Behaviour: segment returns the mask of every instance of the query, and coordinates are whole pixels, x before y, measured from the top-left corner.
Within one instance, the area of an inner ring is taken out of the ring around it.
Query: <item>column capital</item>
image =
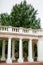
[[[31,38],[29,38],[29,40],[34,40]]]
[[[19,38],[19,41],[21,39],[22,40],[24,38]]]
[[[5,41],[5,39],[2,40]]]
[[[12,37],[8,37],[8,39],[12,39]]]

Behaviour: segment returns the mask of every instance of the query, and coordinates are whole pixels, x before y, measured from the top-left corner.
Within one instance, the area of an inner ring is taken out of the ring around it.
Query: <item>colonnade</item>
[[[6,60],[6,63],[12,63],[12,60],[15,60],[15,52],[14,48],[16,48],[14,46],[15,40],[12,41],[12,43],[11,42],[12,39],[10,38],[8,38],[8,47],[7,60],[5,57],[5,40],[3,40],[2,49],[2,56],[1,60]],[[43,38],[41,39],[39,39],[37,43],[37,52],[38,54],[37,61],[43,61],[43,47],[42,49],[43,45],[42,42],[43,44]],[[23,39],[21,38],[19,38],[19,57],[18,62],[21,63],[24,61],[23,56],[23,45],[22,47],[23,43]],[[29,62],[33,62],[34,60],[32,54],[32,41],[31,37],[28,41],[28,60]],[[12,58],[11,55],[11,44],[12,44]]]

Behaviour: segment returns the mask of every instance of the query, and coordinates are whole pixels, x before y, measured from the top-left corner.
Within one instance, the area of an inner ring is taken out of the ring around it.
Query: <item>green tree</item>
[[[13,8],[10,15],[11,16],[11,20],[12,24],[10,25],[17,27],[22,27],[35,29],[39,29],[40,27],[40,18],[37,18],[37,10],[35,10],[31,4],[27,4],[25,0],[19,4],[17,4],[14,6],[13,7]]]
[[[11,16],[6,13],[2,13],[1,15],[0,13],[0,25],[6,26],[10,26],[11,22],[10,17]]]

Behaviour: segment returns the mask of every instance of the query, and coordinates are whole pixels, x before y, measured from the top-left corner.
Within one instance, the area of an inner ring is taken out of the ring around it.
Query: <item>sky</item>
[[[0,0],[0,13],[6,13],[6,11],[9,15],[10,14],[12,7],[17,3],[18,4],[22,1],[24,0]],[[27,2],[27,4],[31,4],[35,9],[36,10],[38,10],[38,18],[39,16],[41,20],[40,24],[41,22],[41,28],[43,28],[43,0],[26,0]]]

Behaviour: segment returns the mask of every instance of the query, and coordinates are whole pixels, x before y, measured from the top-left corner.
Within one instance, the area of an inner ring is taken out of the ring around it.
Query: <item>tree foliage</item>
[[[37,10],[35,10],[31,4],[27,4],[25,0],[24,2],[21,2],[21,3],[17,5],[16,3],[15,7],[14,5],[10,15],[11,16],[11,20],[12,24],[10,25],[17,27],[23,27],[28,28],[39,29],[40,27],[40,20],[41,19],[37,18]]]
[[[11,22],[10,15],[6,14],[8,13],[3,13],[1,14],[0,15],[0,25],[6,26],[10,26]]]
[[[40,18],[37,18],[37,10],[35,10],[31,4],[27,4],[25,0],[19,4],[17,4],[14,6],[13,7],[9,16],[7,13],[4,13],[0,14],[0,25],[8,26],[21,27],[28,28],[39,29],[40,27]]]

